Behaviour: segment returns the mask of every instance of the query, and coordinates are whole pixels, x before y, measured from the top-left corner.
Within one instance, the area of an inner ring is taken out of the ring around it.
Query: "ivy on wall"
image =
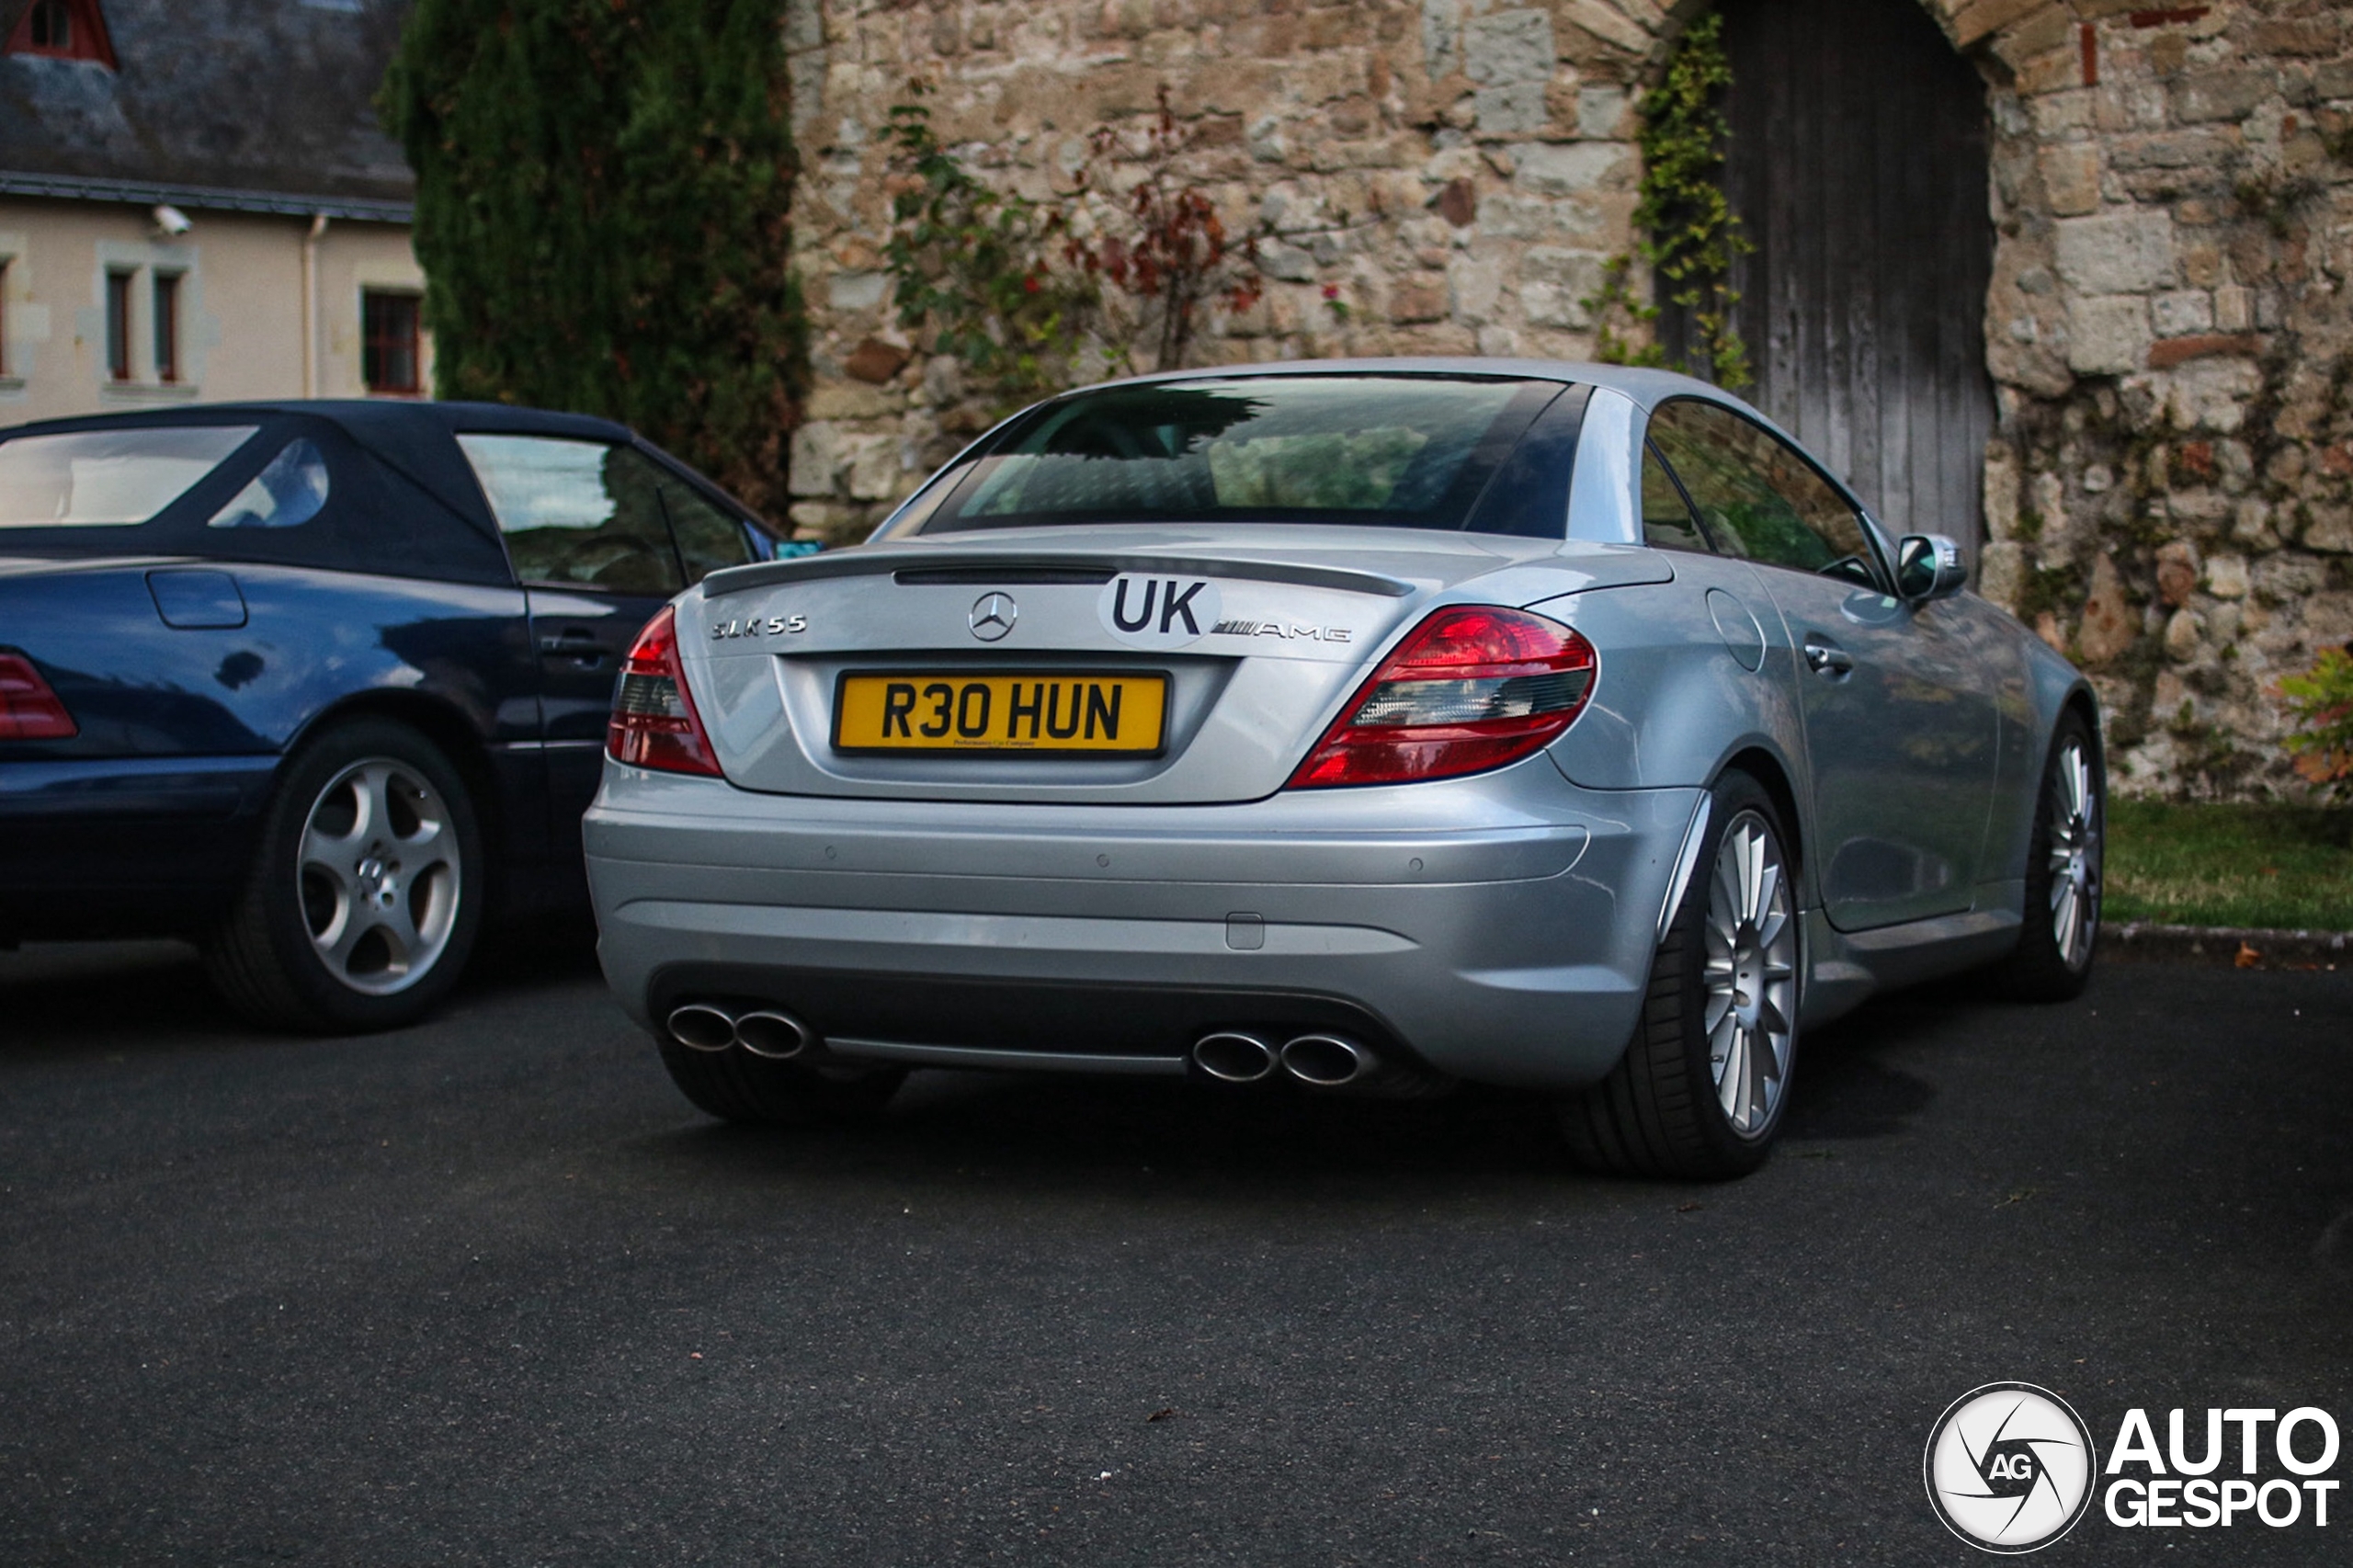
[[[1176,165],[1194,138],[1174,114],[1169,88],[1163,83],[1141,149],[1126,147],[1109,125],[1098,127],[1090,139],[1093,156],[1078,176],[1083,187],[1097,179],[1097,165],[1113,165],[1125,153],[1141,165],[1141,174],[1123,201],[1132,232],[1106,233],[1090,245],[1074,241],[1069,252],[1091,274],[1100,274],[1139,306],[1145,335],[1154,346],[1153,370],[1173,369],[1187,364],[1199,330],[1217,309],[1235,315],[1252,309],[1264,295],[1255,233],[1233,242],[1216,203],[1198,186],[1179,177]]]
[[[888,112],[892,228],[884,252],[900,326],[917,335],[927,351],[953,355],[989,399],[1006,409],[1101,375],[1133,369],[1141,349],[1154,370],[1188,364],[1212,318],[1249,311],[1262,296],[1256,234],[1235,237],[1212,199],[1178,171],[1194,137],[1176,114],[1165,84],[1140,139],[1101,125],[1089,136],[1090,155],[1075,175],[1076,188],[1058,204],[995,187],[939,140],[932,124],[929,85],[917,78]]]
[[[916,79],[888,112],[892,223],[884,254],[901,327],[924,335],[929,350],[956,357],[970,378],[999,403],[1017,406],[1082,380],[1080,360],[1100,312],[1100,290],[1092,273],[1067,264],[1067,221],[1061,211],[1011,191],[1000,191],[973,174],[952,150],[942,145],[932,125],[928,84]]]
[[[1719,106],[1733,76],[1722,42],[1722,17],[1712,13],[1690,25],[1675,51],[1663,81],[1640,102],[1643,174],[1632,221],[1638,235],[1633,251],[1610,258],[1601,290],[1586,301],[1597,322],[1597,357],[1605,362],[1666,367],[1668,358],[1649,330],[1667,303],[1686,313],[1693,352],[1681,369],[1733,391],[1755,380],[1746,347],[1731,322],[1731,311],[1739,297],[1728,281],[1733,259],[1754,249],[1723,191],[1722,174],[1730,128]],[[1633,262],[1639,255],[1655,281],[1657,299],[1645,301],[1633,290]]]

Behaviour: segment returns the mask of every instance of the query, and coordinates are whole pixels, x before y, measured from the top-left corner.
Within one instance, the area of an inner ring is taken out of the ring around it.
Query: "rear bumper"
[[[191,928],[215,915],[244,874],[256,829],[280,758],[267,755],[207,757],[175,756],[0,762],[0,936],[15,939],[62,939],[171,933]]]
[[[722,996],[794,1008],[823,1034],[889,1043],[1167,1058],[1206,1028],[1262,1023],[1354,1029],[1446,1074],[1494,1084],[1573,1088],[1605,1074],[1629,1040],[1645,986],[1667,879],[1700,792],[1581,790],[1540,757],[1492,776],[1392,789],[1299,792],[1236,805],[1133,808],[860,801],[754,794],[722,783],[611,766],[584,828],[605,971],[621,1004],[645,1024],[689,996]]]

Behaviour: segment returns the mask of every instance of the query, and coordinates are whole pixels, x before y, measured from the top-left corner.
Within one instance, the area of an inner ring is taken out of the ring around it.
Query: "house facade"
[[[887,114],[922,77],[940,134],[991,179],[1095,221],[1074,186],[1097,126],[1140,127],[1165,85],[1189,138],[1179,165],[1237,228],[1256,231],[1266,296],[1247,312],[1213,321],[1196,361],[1415,352],[1586,358],[1628,321],[1596,312],[1609,262],[1632,251],[1643,168],[1638,107],[1695,19],[1719,9],[1732,82],[1725,188],[1756,248],[1735,262],[1733,321],[1756,367],[1749,395],[1826,457],[1893,528],[1952,533],[1972,546],[1982,587],[2085,665],[2102,690],[2118,787],[2233,794],[2287,786],[2275,682],[2353,633],[2353,27],[2336,0],[2240,0],[2168,7],[2139,0],[789,0],[786,24],[802,157],[795,234],[812,303],[816,383],[793,449],[794,520],[808,533],[855,538],[987,416],[895,322],[888,268]]]
[[[185,402],[303,396],[422,396],[431,386],[431,345],[419,319],[424,280],[408,244],[414,186],[399,151],[377,128],[370,105],[408,7],[381,0],[0,0],[0,424]]]

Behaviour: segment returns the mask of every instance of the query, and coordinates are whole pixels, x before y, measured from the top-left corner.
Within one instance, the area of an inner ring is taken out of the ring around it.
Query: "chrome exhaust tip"
[[[1281,1047],[1280,1064],[1297,1080],[1316,1087],[1338,1087],[1351,1083],[1371,1072],[1377,1064],[1373,1055],[1358,1043],[1341,1036],[1317,1033],[1297,1036]]]
[[[1230,1030],[1209,1033],[1194,1044],[1192,1054],[1194,1062],[1208,1076],[1228,1084],[1248,1084],[1263,1080],[1274,1072],[1279,1061],[1277,1046],[1256,1033]]]
[[[724,1051],[736,1042],[736,1027],[734,1018],[718,1007],[705,1004],[687,1004],[674,1009],[665,1020],[671,1035],[688,1048],[709,1052]]]
[[[733,1021],[733,1039],[754,1055],[774,1060],[786,1060],[798,1056],[813,1043],[813,1034],[801,1021],[779,1010],[765,1009],[745,1013]]]

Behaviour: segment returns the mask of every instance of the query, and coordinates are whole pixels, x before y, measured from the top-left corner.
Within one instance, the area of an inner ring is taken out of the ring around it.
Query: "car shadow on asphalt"
[[[1949,1027],[1957,1010],[1988,1008],[1980,986],[1974,994],[1949,982],[1871,1000],[1852,1014],[1802,1037],[1798,1073],[1781,1135],[1786,1142],[1875,1140],[1899,1135],[1935,1101],[1937,1091],[1927,1080],[1892,1064],[1890,1058],[1932,1031]]]
[[[1360,1182],[1546,1180],[1573,1174],[1548,1096],[1467,1085],[1436,1097],[1401,1100],[1269,1085],[1233,1087],[1164,1080],[1121,1081],[936,1071],[916,1074],[883,1116],[860,1125],[781,1131],[709,1123],[656,1135],[642,1144],[656,1159],[736,1179],[894,1172],[912,1180],[976,1174],[1048,1183],[1121,1179],[1138,1173],[1216,1178],[1256,1187],[1312,1179],[1342,1191]],[[1998,1006],[1964,985],[1935,986],[1874,1002],[1808,1040],[1784,1137],[1792,1143],[1898,1137],[1936,1100],[1934,1086],[1888,1060],[1930,1033],[1968,1027],[1966,1010]]]
[[[198,949],[191,942],[157,940],[28,944],[0,953],[0,1054],[12,1058],[70,1056],[88,1051],[162,1053],[210,1050],[256,1039],[295,1039],[258,1031],[236,1017],[211,991]],[[486,934],[452,1000],[481,1000],[597,978],[594,929],[584,921],[508,926]]]
[[[0,1051],[19,1060],[28,1054],[65,1055],[101,1049],[112,1053],[213,1048],[244,1029],[208,988],[196,948],[179,941],[155,941],[29,945],[0,955]]]
[[[732,1176],[895,1173],[915,1180],[975,1175],[1051,1185],[1122,1181],[1139,1175],[1207,1177],[1259,1187],[1310,1179],[1450,1176],[1483,1178],[1557,1175],[1565,1166],[1548,1108],[1540,1098],[1468,1087],[1437,1099],[1406,1102],[1296,1092],[1279,1085],[1236,1088],[1179,1082],[1063,1079],[983,1073],[929,1072],[916,1074],[884,1116],[858,1125],[800,1131],[738,1128],[714,1124],[679,1129],[646,1142],[659,1158]]]

